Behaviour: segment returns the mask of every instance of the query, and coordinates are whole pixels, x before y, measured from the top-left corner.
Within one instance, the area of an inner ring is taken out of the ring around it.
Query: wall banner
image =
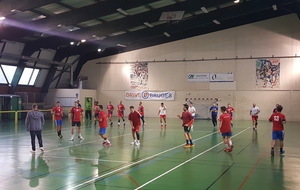
[[[174,100],[175,95],[175,91],[165,91],[161,92],[147,91],[125,91],[125,100],[162,100],[169,101]]]
[[[210,73],[210,82],[234,82],[233,77],[233,73],[231,72],[227,72],[229,73]]]
[[[188,82],[209,82],[209,73],[188,73],[188,74],[187,78]]]

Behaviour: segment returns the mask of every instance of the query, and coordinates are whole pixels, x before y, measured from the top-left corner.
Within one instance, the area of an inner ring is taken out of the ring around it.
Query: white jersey
[[[167,109],[165,105],[164,107],[160,107],[159,110],[159,115],[166,115]]]
[[[193,106],[190,107],[189,105],[188,111],[193,115],[191,116],[195,117],[196,111],[195,107]]]
[[[258,116],[259,112],[260,112],[259,107],[256,106],[254,107],[249,111],[251,111],[251,115],[254,116]]]

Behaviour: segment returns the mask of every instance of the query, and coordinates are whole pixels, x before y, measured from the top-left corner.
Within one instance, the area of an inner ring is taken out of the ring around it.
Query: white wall
[[[122,99],[126,106],[133,105],[137,105],[139,101],[124,101],[124,90],[130,90],[129,71],[129,64],[95,64],[99,62],[122,62],[158,60],[167,60],[216,59],[212,61],[183,62],[165,62],[161,61],[148,63],[149,76],[148,89],[155,91],[172,90],[176,91],[175,101],[169,101],[165,102],[168,108],[168,116],[172,117],[181,112],[182,107],[188,92],[194,96],[211,98],[216,97],[221,98],[220,105],[225,105],[230,102],[236,109],[235,117],[238,119],[250,119],[249,114],[249,110],[254,102],[259,106],[262,111],[260,115],[260,119],[268,119],[276,103],[284,105],[284,112],[287,116],[288,120],[300,120],[299,112],[300,108],[300,71],[296,72],[296,68],[300,69],[300,58],[281,58],[281,76],[280,87],[275,89],[264,89],[256,87],[256,80],[255,67],[256,59],[250,59],[252,57],[290,56],[300,55],[300,23],[297,15],[288,15],[273,19],[199,36],[151,47],[120,54],[96,60],[92,60],[85,64],[80,75],[90,76],[85,87],[97,89],[98,95],[97,99],[104,105],[110,100],[115,105]],[[233,72],[235,83],[218,83],[188,82],[186,77],[189,72]],[[144,101],[147,117],[152,117],[156,116],[160,102],[154,101]],[[236,58],[235,57],[248,59],[217,60],[224,58]]]

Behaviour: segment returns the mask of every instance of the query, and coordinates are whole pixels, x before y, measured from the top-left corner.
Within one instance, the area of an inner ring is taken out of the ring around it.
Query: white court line
[[[83,143],[77,144],[75,146],[75,144],[68,146],[63,147],[49,150],[43,151],[46,152],[50,152],[58,150],[62,150],[63,149],[72,147],[77,146],[88,144],[89,144],[102,141],[102,139],[98,139],[100,140],[96,140]],[[132,135],[132,133],[128,133],[126,134],[115,136],[109,138],[112,139],[124,136]],[[145,130],[147,131],[151,131],[154,129],[148,129],[150,130]],[[73,141],[70,141],[71,144]]]
[[[221,142],[208,149],[193,157],[180,164],[173,168],[156,177],[151,180],[147,182],[135,189],[133,190],[138,190],[143,187],[160,178],[176,169],[191,161],[200,156],[213,149],[221,144],[223,144],[223,142]],[[249,127],[247,128],[233,136],[231,137],[234,137],[240,134],[249,129],[251,128]]]
[[[175,147],[171,148],[156,154],[143,159],[133,163],[129,164],[117,169],[102,175],[94,178],[90,180],[84,182],[73,187],[66,188],[69,190],[75,189],[84,185],[92,182],[96,180],[112,174],[116,173],[120,171],[128,168],[134,165],[136,165],[140,163],[148,160],[165,153],[173,150],[177,148],[181,147],[186,143],[179,145]],[[196,141],[207,137],[216,133],[218,131],[211,133],[204,136],[196,139],[192,141]]]
[[[86,161],[97,161],[106,162],[121,163],[131,163],[133,162],[123,161],[111,160],[97,159],[89,158],[79,157],[77,158],[76,156],[76,159],[78,159]],[[51,156],[47,156],[43,155],[43,158],[48,158],[63,159],[71,159],[75,157],[65,157]]]

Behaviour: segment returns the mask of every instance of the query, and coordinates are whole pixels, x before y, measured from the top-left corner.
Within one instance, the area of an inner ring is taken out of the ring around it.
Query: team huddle
[[[217,118],[218,112],[218,105],[215,101],[212,105],[209,110],[211,113],[213,127],[217,127],[217,122],[219,121],[218,129],[223,139],[223,142],[225,146],[224,151],[230,153],[233,149],[232,137],[233,119],[234,108],[228,103],[227,107],[221,105],[220,110],[221,114],[218,120]],[[32,105],[32,111],[28,111],[25,121],[25,125],[31,136],[32,153],[34,153],[36,149],[35,144],[35,137],[37,137],[39,145],[41,151],[44,151],[41,132],[45,123],[43,114],[38,111],[38,106],[35,104]],[[112,115],[113,115],[114,107],[111,102],[108,102],[107,108],[107,114],[104,110],[103,105],[99,105],[95,100],[93,109],[94,113],[94,126],[98,123],[99,127],[98,134],[103,140],[103,146],[111,146],[111,143],[106,135],[106,130],[109,120],[111,128],[113,126]],[[271,156],[274,156],[274,148],[276,140],[279,140],[280,144],[280,154],[284,154],[283,146],[284,136],[284,128],[283,124],[286,123],[285,115],[281,113],[283,107],[277,104],[273,111],[273,113],[268,120],[273,123],[271,147]],[[182,125],[186,142],[184,146],[186,148],[195,147],[192,139],[191,132],[193,129],[193,125],[196,115],[196,109],[190,101],[190,105],[186,104],[183,105],[183,111],[181,115],[176,116],[182,120]],[[140,127],[146,125],[144,118],[144,107],[140,101],[136,112],[134,106],[130,106],[130,112],[128,116],[128,120],[130,123],[133,141],[132,140],[131,145],[140,146]],[[70,141],[74,141],[75,131],[75,127],[77,127],[77,131],[78,139],[82,140],[84,139],[81,133],[81,121],[83,118],[83,110],[79,102],[75,100],[74,105],[69,112],[70,121],[72,125],[71,130],[71,136]],[[58,137],[63,139],[62,130],[63,109],[60,105],[60,101],[57,101],[56,105],[51,112],[54,118]],[[252,119],[252,127],[254,131],[257,130],[258,124],[258,114],[261,112],[254,102],[252,109],[250,109],[250,115]],[[161,127],[162,129],[167,127],[166,117],[167,113],[167,108],[162,102],[158,112]],[[118,126],[121,126],[121,118],[125,128],[125,120],[124,115],[125,107],[121,100],[117,106]]]

